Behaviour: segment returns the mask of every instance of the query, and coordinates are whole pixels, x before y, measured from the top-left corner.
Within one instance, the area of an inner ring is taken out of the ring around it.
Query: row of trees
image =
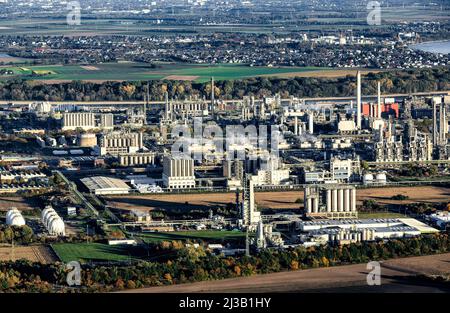
[[[33,242],[35,238],[33,231],[30,227],[26,225],[22,226],[14,226],[0,225],[0,243],[7,243],[11,244],[13,242],[17,244],[29,244]]]
[[[174,256],[163,262],[140,262],[133,265],[121,266],[83,266],[82,273],[82,287],[74,290],[78,292],[92,292],[151,286],[220,279],[289,270],[295,270],[366,262],[391,258],[450,252],[450,237],[446,234],[436,234],[413,238],[408,238],[386,241],[357,243],[341,246],[300,247],[280,250],[264,250],[253,256],[227,257],[217,256],[201,248],[187,247],[180,245],[167,245],[166,249],[173,248]],[[15,262],[0,262],[0,291],[52,291],[55,284],[64,285],[67,273],[64,264],[40,264],[22,260]]]
[[[8,81],[0,82],[0,99],[9,100],[78,101],[100,101],[143,100],[147,92],[147,83],[142,81],[126,82],[108,82],[98,83],[75,81],[69,83],[47,84],[40,84],[30,81],[16,79]],[[259,97],[279,94],[283,97],[296,96],[300,97],[351,96],[355,95],[356,81],[355,77],[350,75],[342,78],[326,78],[296,77],[283,79],[279,78],[258,77],[241,80],[234,80],[216,81],[214,90],[216,98],[231,99],[241,98],[245,95],[252,95]],[[446,90],[450,89],[450,68],[435,68],[429,69],[411,70],[369,73],[363,81],[362,92],[366,94],[375,94],[378,80],[382,82],[382,89],[384,93],[407,93],[425,91]],[[211,83],[198,83],[187,81],[174,81],[154,80],[148,82],[148,87],[151,100],[163,100],[165,92],[169,93],[170,98],[184,99],[194,96],[210,98]]]

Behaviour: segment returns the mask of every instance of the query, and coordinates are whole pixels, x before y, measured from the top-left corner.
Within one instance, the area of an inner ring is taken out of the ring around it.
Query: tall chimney
[[[377,117],[380,118],[381,118],[381,85],[379,81],[378,80],[377,89]]]
[[[169,93],[165,92],[165,119],[168,120],[169,120],[169,105],[168,94]]]
[[[313,126],[314,125],[313,112],[310,112],[308,115],[308,132],[311,134],[313,134],[314,131]]]
[[[214,100],[215,96],[214,79],[215,78],[211,77],[211,114],[214,119],[214,104],[215,98]]]
[[[298,129],[298,118],[296,115],[294,118],[294,134],[297,135],[299,134]]]
[[[357,129],[361,129],[361,72],[359,71],[357,71]]]

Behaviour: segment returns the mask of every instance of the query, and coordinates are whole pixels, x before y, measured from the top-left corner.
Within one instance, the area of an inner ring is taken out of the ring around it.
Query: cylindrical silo
[[[352,188],[350,192],[351,196],[351,210],[352,212],[356,212],[356,188]]]
[[[332,212],[337,212],[338,204],[338,194],[337,189],[333,189],[332,192]]]
[[[326,192],[326,202],[327,212],[331,212],[332,203],[331,196],[331,190],[327,189]]]
[[[343,211],[344,205],[344,191],[343,189],[339,189],[338,192],[338,212],[343,212],[344,210]]]
[[[344,191],[344,210],[345,212],[349,212],[351,211],[350,200],[350,189],[346,188]]]

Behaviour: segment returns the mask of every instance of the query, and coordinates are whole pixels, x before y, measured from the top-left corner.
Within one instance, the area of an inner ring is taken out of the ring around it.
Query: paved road
[[[412,280],[415,275],[420,273],[435,274],[450,272],[450,253],[437,255],[388,260],[382,263],[381,273],[382,275],[381,286],[368,286],[366,264],[360,264],[326,268],[312,269],[253,276],[251,277],[227,279],[218,281],[212,281],[157,287],[123,291],[134,293],[176,293],[223,292],[227,293],[254,292],[360,292],[450,292],[450,288],[445,288],[439,285]]]

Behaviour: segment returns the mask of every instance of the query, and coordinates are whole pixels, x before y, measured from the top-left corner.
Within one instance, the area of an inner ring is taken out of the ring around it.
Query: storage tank
[[[376,175],[376,179],[378,183],[385,183],[387,182],[387,178],[385,173],[380,173]]]
[[[53,235],[59,235],[64,236],[65,234],[65,226],[63,221],[57,213],[51,206],[47,206],[42,212],[42,222],[45,226],[50,234]]]
[[[93,147],[97,145],[97,137],[95,134],[89,133],[85,133],[87,134],[80,134],[78,137],[78,145],[81,147]]]
[[[71,151],[70,149],[70,154],[73,155],[80,155],[84,154],[84,151],[80,149],[72,149]]]
[[[363,184],[368,184],[373,183],[374,177],[372,174],[368,173],[364,175],[363,178]]]
[[[63,220],[58,216],[59,217],[54,216],[49,223],[48,230],[50,234],[55,235],[64,236],[65,234],[65,226]]]
[[[23,226],[25,225],[25,221],[20,211],[15,208],[13,208],[7,212],[6,217],[6,223],[7,225],[16,226]]]

